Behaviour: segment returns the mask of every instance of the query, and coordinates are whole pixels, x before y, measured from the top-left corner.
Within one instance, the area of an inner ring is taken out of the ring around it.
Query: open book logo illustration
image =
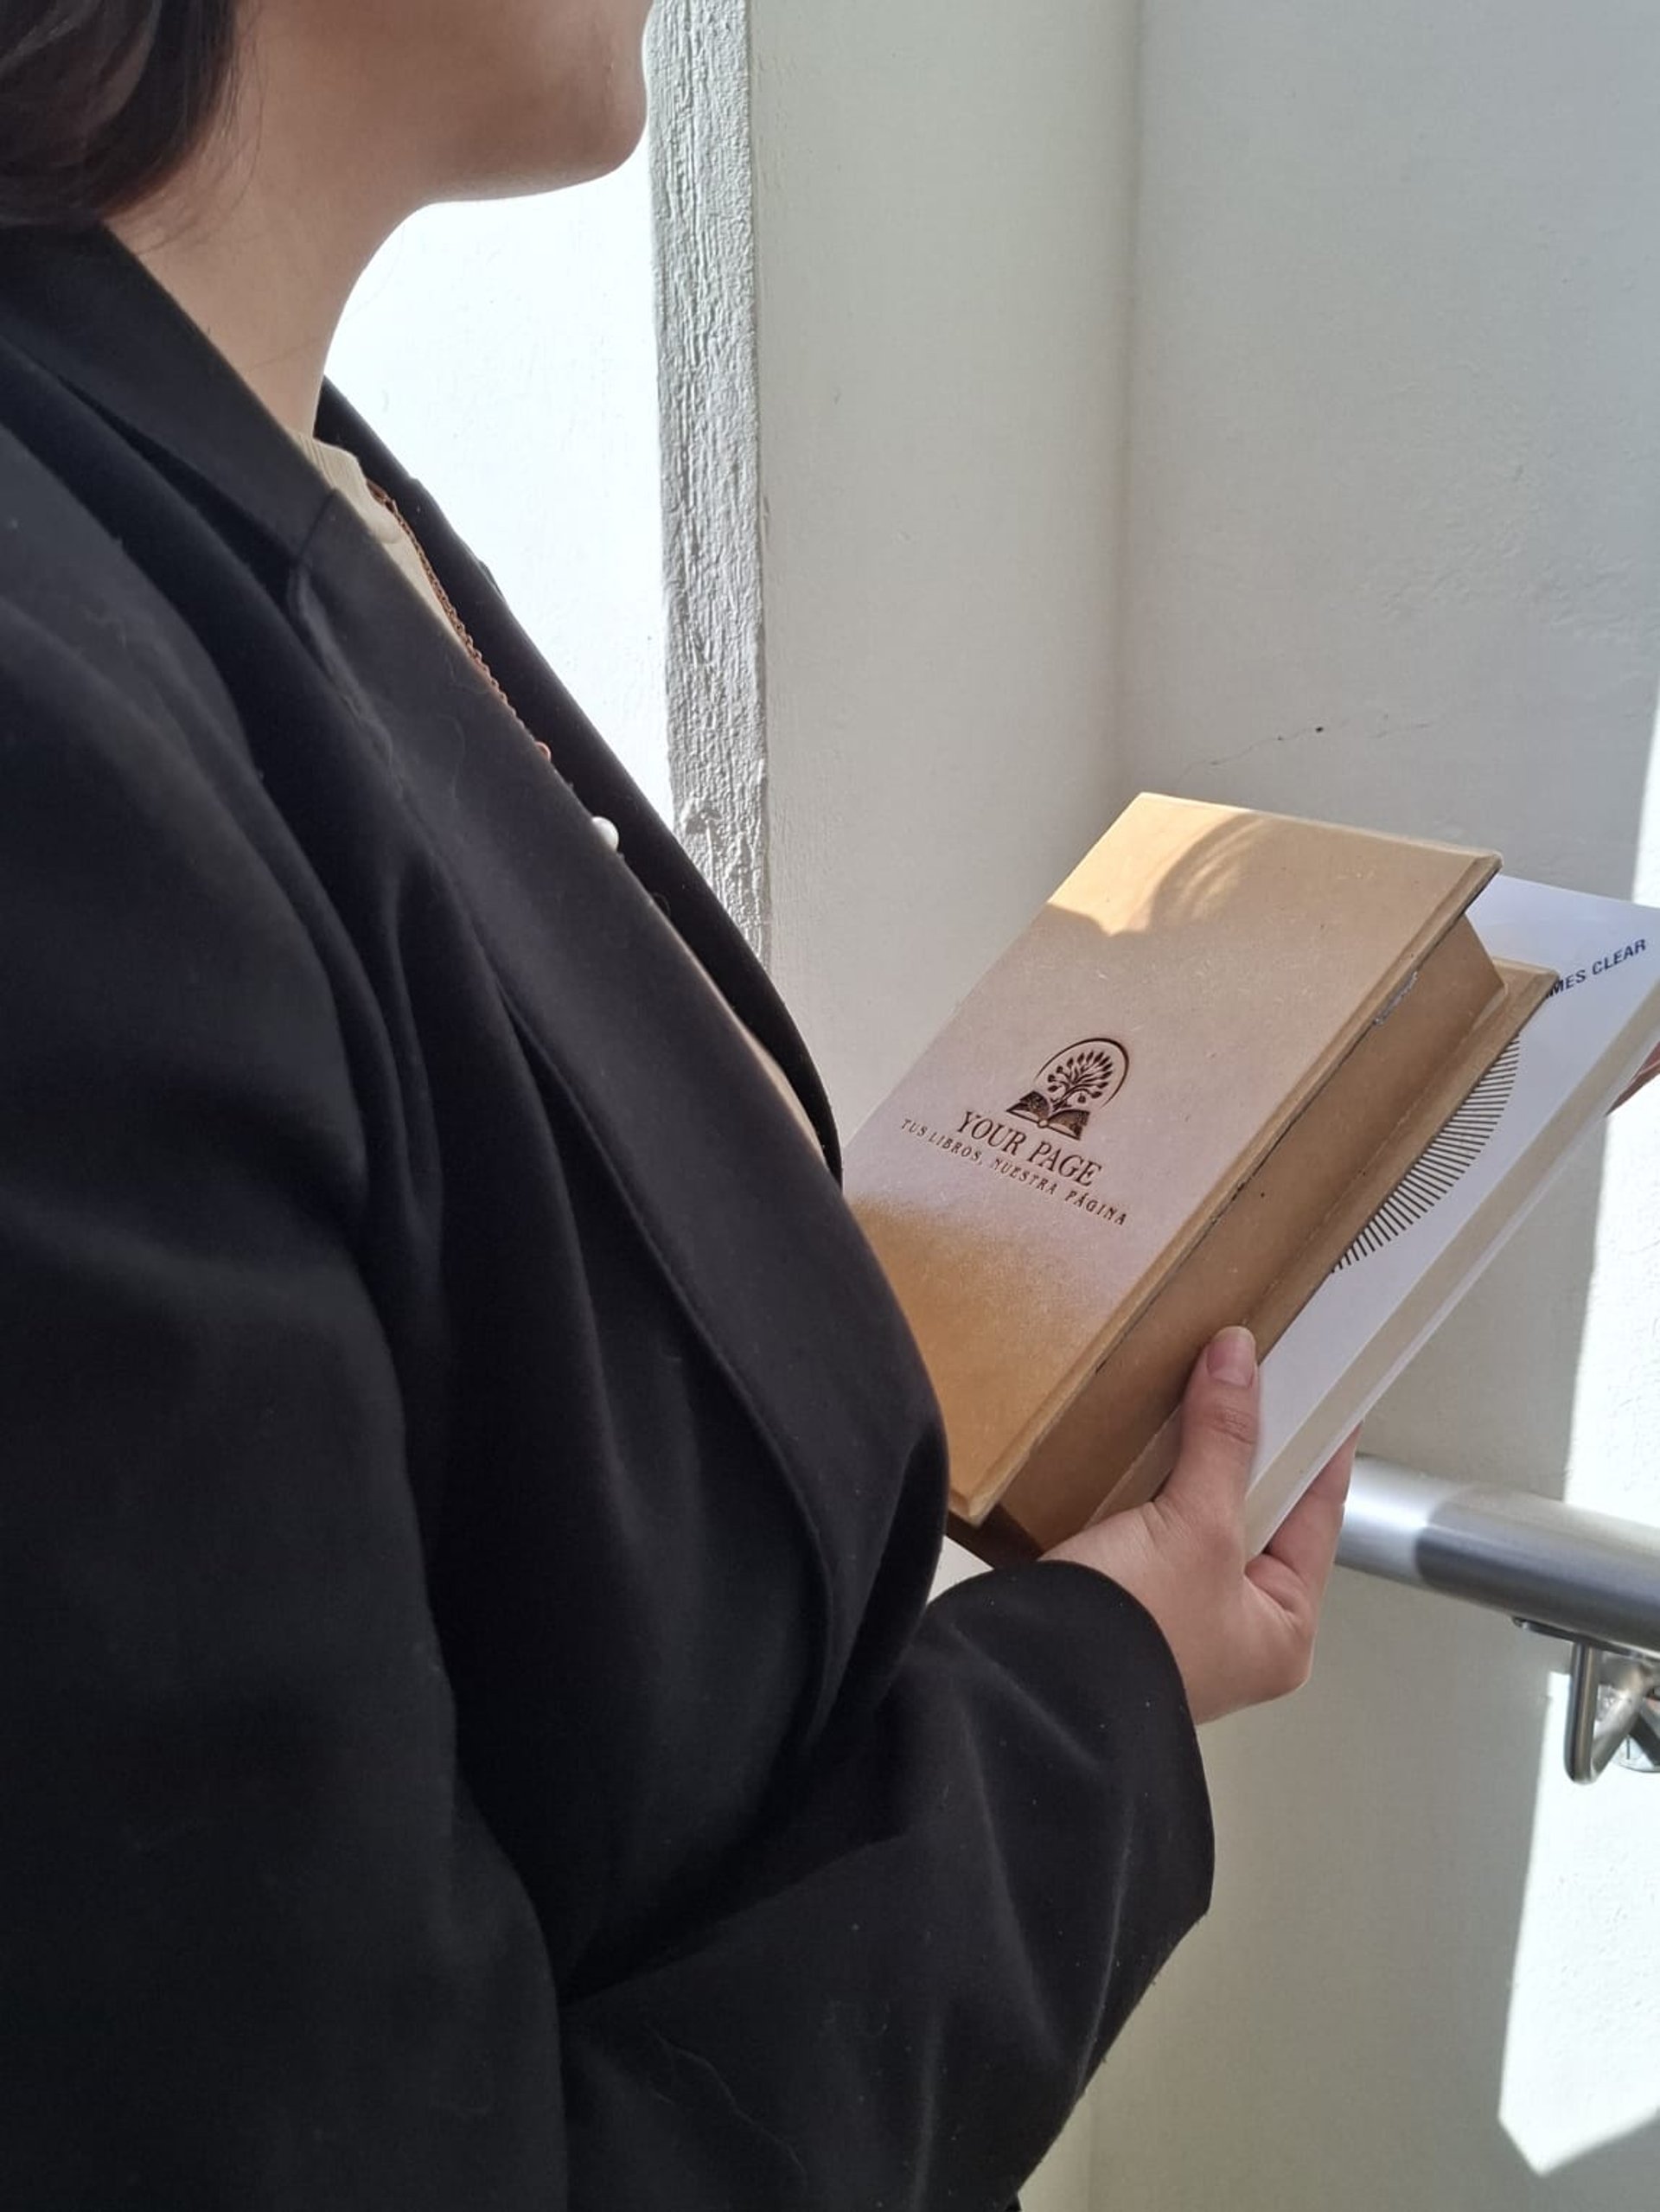
[[[1006,1110],[1009,1115],[1076,1140],[1082,1137],[1094,1112],[1120,1092],[1128,1073],[1128,1053],[1119,1042],[1107,1039],[1089,1039],[1072,1045],[1055,1056],[1038,1073],[1036,1086]]]
[[[1333,1272],[1343,1271],[1365,1260],[1424,1218],[1454,1187],[1493,1138],[1514,1090],[1520,1058],[1520,1040],[1514,1039],[1344,1254]]]

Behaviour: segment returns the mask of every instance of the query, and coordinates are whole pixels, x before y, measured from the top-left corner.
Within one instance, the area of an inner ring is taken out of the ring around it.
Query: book
[[[1196,1351],[1216,1327],[1243,1319],[1266,1346],[1284,1330],[1395,1182],[1503,1052],[1555,979],[1529,963],[1494,961],[1465,917],[1498,866],[1496,855],[1146,794],[1127,810],[972,993],[847,1148],[846,1192],[910,1320],[942,1403],[953,1458],[953,1513],[989,1546],[1038,1549],[1157,1489],[1174,1446],[1169,1424]]]
[[[1254,1551],[1264,1545],[1338,1445],[1359,1423],[1499,1250],[1627,1088],[1660,1039],[1660,911],[1500,875],[1473,904],[1471,922],[1496,956],[1555,969],[1561,980],[1538,1012],[1357,1236],[1325,1282],[1261,1361],[1261,1434],[1248,1501],[1248,1534]]]

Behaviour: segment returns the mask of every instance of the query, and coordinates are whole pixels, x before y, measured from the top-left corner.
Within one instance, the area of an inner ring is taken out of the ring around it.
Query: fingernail
[[[1207,1371],[1213,1378],[1236,1387],[1248,1386],[1255,1378],[1257,1364],[1255,1345],[1251,1331],[1243,1327],[1230,1327],[1219,1333],[1209,1346],[1206,1356]]]

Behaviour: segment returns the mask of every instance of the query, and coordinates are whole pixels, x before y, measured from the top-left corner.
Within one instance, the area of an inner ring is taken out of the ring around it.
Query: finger
[[[1236,1518],[1242,1510],[1257,1443],[1260,1391],[1255,1342],[1248,1329],[1224,1329],[1203,1352],[1190,1377],[1183,1405],[1181,1442],[1178,1460],[1163,1493],[1164,1501],[1178,1510],[1215,1512],[1218,1506]]]
[[[1306,1600],[1318,1607],[1334,1565],[1358,1440],[1356,1431],[1328,1462],[1270,1543],[1262,1560],[1255,1563],[1265,1571],[1251,1576],[1273,1595],[1284,1599],[1286,1572]]]

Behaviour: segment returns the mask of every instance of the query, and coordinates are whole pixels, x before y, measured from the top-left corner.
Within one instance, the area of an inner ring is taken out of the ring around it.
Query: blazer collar
[[[109,232],[96,228],[83,232],[0,231],[0,331],[141,444],[164,456],[209,492],[229,501],[250,525],[291,562],[297,561],[333,492],[294,441],[196,323]]]
[[[0,231],[0,332],[135,440],[193,481],[210,499],[227,502],[298,578],[330,540],[321,526],[336,495],[283,427],[185,311],[109,232]],[[676,925],[742,1020],[767,1046],[798,1091],[835,1171],[840,1160],[833,1117],[810,1056],[769,980],[678,841],[670,834],[515,621],[490,579],[421,485],[407,474],[336,392],[325,390],[317,434],[353,451],[406,516],[459,615],[522,717],[590,809],[617,822],[633,870]]]

